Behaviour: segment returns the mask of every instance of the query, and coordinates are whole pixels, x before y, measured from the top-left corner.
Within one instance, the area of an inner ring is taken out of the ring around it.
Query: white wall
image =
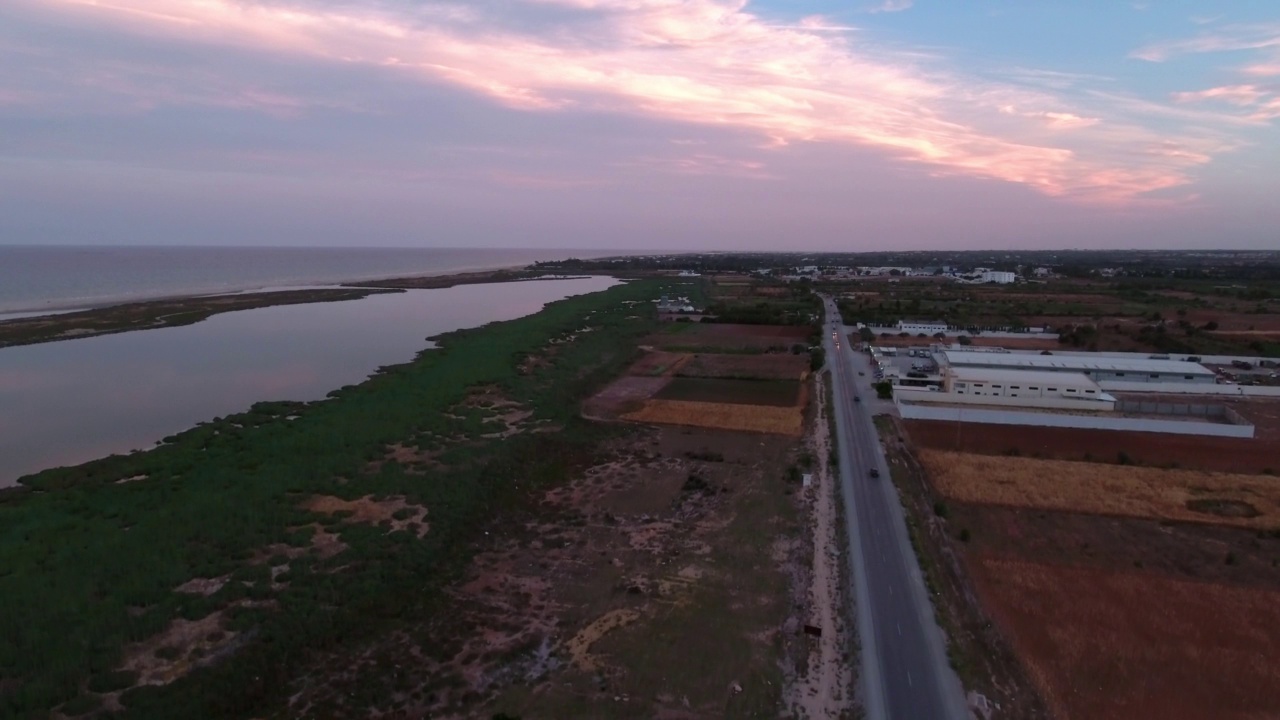
[[[900,398],[903,402],[933,404],[955,404],[981,406],[1017,407],[1039,409],[1061,409],[1088,412],[1108,412],[1114,410],[1114,401],[1106,401],[1094,399],[1078,400],[1056,397],[1009,397],[986,395],[977,396],[924,390],[903,386],[894,386],[895,400]]]
[[[1178,383],[1138,382],[1134,383],[1103,380],[1098,383],[1105,390],[1112,392],[1123,392],[1226,396],[1251,397],[1280,397],[1280,387],[1272,386],[1256,386],[1224,385],[1201,383]]]
[[[898,403],[900,416],[906,419],[941,420],[945,421],[1011,425],[1095,429],[1222,437],[1253,438],[1254,425],[1232,425],[1184,421],[1126,418],[1102,415],[1074,415],[987,409],[949,407],[924,404]]]

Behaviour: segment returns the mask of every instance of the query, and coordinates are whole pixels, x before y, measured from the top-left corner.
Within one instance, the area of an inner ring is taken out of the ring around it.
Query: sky
[[[298,245],[582,248],[680,250],[797,250],[1147,248],[1280,248],[1280,2],[1078,0],[5,0],[0,3],[0,244]]]

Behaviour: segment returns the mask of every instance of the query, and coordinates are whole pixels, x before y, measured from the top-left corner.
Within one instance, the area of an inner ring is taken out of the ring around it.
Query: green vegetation
[[[471,555],[471,542],[497,510],[516,506],[530,489],[561,480],[590,461],[600,440],[620,430],[579,420],[577,402],[633,360],[635,340],[657,326],[623,301],[646,301],[681,288],[665,281],[640,281],[551,304],[534,316],[440,336],[441,346],[315,403],[259,403],[246,413],[215,420],[169,438],[157,449],[28,476],[23,487],[0,493],[0,672],[0,717],[43,718],[51,708],[70,701],[75,709],[91,707],[83,692],[104,693],[133,686],[135,675],[121,671],[127,646],[159,636],[175,619],[200,620],[222,613],[207,665],[165,686],[133,687],[120,696],[128,718],[239,717],[279,713],[297,674],[323,657],[348,651],[403,619],[429,614],[441,587]],[[428,509],[429,531],[423,536],[307,511],[302,504],[315,495],[380,499],[397,496]],[[489,438],[498,410],[465,402],[479,386],[535,411],[532,421],[563,430]],[[413,469],[388,458],[392,444],[433,456],[431,467]],[[208,596],[174,589],[195,578],[228,578]],[[323,530],[347,547],[331,557],[311,550]],[[366,693],[390,693],[395,673],[370,674]],[[287,561],[287,584],[272,585],[269,566]]]
[[[882,381],[874,384],[873,386],[877,393],[878,398],[887,400],[892,399],[893,393],[893,386],[891,382],[887,381]]]

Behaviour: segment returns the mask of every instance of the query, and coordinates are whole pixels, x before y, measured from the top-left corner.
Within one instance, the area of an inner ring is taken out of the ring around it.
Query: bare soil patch
[[[610,383],[583,404],[583,415],[589,418],[610,420],[617,419],[624,414],[640,410],[646,401],[663,388],[672,379],[666,376],[648,377],[624,376]]]
[[[940,493],[959,501],[1192,522],[1203,522],[1264,529],[1280,526],[1280,479],[1247,475],[1024,458],[966,454],[934,450],[921,450],[919,455]],[[1227,515],[1195,511],[1188,505],[1193,501],[1212,501],[1219,504],[1245,503],[1256,510],[1256,515]]]
[[[1280,424],[1256,410],[1264,405],[1252,406],[1226,402],[1255,423],[1255,439],[1168,435],[1159,433],[1063,428],[1046,428],[938,421],[908,420],[904,424],[913,442],[920,447],[990,455],[1017,454],[1048,459],[1114,461],[1124,452],[1135,464],[1170,466],[1200,470],[1252,474],[1262,473],[1268,469],[1280,471],[1277,444],[1280,440]]]
[[[124,652],[125,658],[120,669],[138,674],[136,685],[165,685],[185,675],[196,668],[216,661],[235,640],[238,632],[224,630],[222,612],[218,611],[195,621],[178,618],[172,621],[166,630],[144,641],[127,647]]]
[[[652,350],[647,352],[628,369],[627,374],[634,376],[655,377],[672,375],[692,358],[688,353],[675,353],[656,350]]]
[[[354,522],[389,526],[389,532],[405,530],[413,532],[420,538],[425,536],[429,529],[429,525],[426,521],[427,509],[423,506],[409,503],[403,496],[393,496],[377,501],[371,494],[354,500],[347,500],[332,496],[314,496],[303,505],[307,510],[327,515],[342,513],[348,522]]]
[[[1009,633],[1056,716],[1068,720],[1128,720],[1135,718],[1250,720],[1275,716],[1280,678],[1280,592],[1174,579],[1140,571],[1115,572],[981,556],[971,564],[981,595],[999,625]]]
[[[803,413],[800,407],[784,407],[670,400],[657,399],[645,402],[642,409],[623,415],[624,419],[641,422],[678,425],[799,436],[803,428]]]

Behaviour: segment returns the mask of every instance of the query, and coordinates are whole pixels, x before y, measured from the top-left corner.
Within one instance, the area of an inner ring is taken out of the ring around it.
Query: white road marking
[[[900,623],[897,623],[897,630],[900,637],[902,635]]]
[[[909,686],[913,686],[913,683],[910,672],[907,672],[907,675]]]

